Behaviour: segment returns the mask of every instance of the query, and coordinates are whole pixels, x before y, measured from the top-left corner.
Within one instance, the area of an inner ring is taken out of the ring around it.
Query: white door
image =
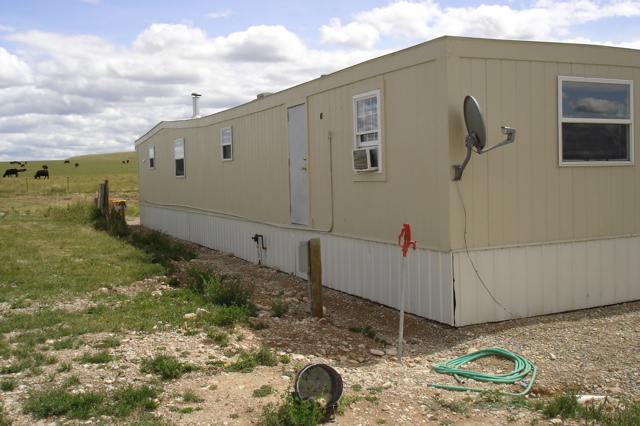
[[[289,154],[290,178],[290,196],[291,224],[308,225],[309,208],[308,203],[307,151],[306,109],[306,105],[302,104],[294,107],[288,108],[288,132]]]

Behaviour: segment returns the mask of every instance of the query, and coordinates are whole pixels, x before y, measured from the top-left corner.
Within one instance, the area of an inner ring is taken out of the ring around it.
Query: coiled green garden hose
[[[515,393],[503,392],[507,395],[518,396],[526,395],[530,390],[537,374],[537,370],[534,364],[522,357],[506,350],[497,348],[492,348],[471,353],[451,360],[436,364],[432,367],[436,372],[444,374],[452,374],[459,383],[464,382],[461,377],[468,378],[478,381],[497,383],[506,383],[511,384],[524,381],[525,377],[531,373],[531,377],[524,391],[520,393]],[[494,355],[501,356],[514,361],[514,369],[509,373],[497,375],[492,375],[466,370],[458,369],[464,364],[479,358]],[[443,389],[453,390],[482,392],[485,389],[457,386],[453,386],[437,384],[431,384],[430,386]]]

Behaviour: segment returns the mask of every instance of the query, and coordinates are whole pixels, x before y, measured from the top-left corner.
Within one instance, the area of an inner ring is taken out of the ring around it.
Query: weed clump
[[[135,247],[142,250],[151,256],[151,262],[159,264],[168,269],[172,267],[172,261],[192,260],[197,255],[183,243],[173,241],[165,234],[155,230],[148,233],[136,232],[132,233],[130,237],[130,243]]]
[[[187,271],[189,276],[186,283],[187,287],[195,293],[200,295],[208,302],[216,305],[225,306],[233,306],[240,307],[253,305],[250,303],[254,292],[254,285],[243,282],[240,277],[236,276],[222,274],[210,269],[194,266],[190,266]]]
[[[75,393],[70,391],[64,386],[31,392],[24,408],[24,412],[41,419],[50,417],[63,416],[73,419],[88,419],[92,417],[109,416],[121,418],[128,418],[134,411],[141,410],[148,411],[157,408],[156,399],[162,390],[144,385],[138,387],[129,385],[108,393],[102,392],[95,392]]]
[[[315,426],[326,416],[326,410],[319,406],[313,399],[301,400],[294,392],[286,392],[283,396],[281,404],[278,405],[273,403],[266,404],[263,408],[262,415],[262,421],[265,426]]]
[[[241,352],[236,362],[232,363],[225,368],[225,371],[247,373],[251,373],[258,365],[269,366],[276,366],[278,363],[278,358],[267,346],[262,346],[259,350],[253,349],[249,351],[245,351]]]
[[[350,331],[356,333],[362,334],[367,337],[386,346],[388,343],[386,340],[377,336],[375,331],[370,325],[366,325],[362,327],[356,326],[352,326],[347,329]]]
[[[184,374],[196,370],[197,368],[191,364],[180,362],[176,357],[160,354],[152,358],[142,360],[140,371],[143,373],[159,374],[163,380],[168,380],[180,378]]]
[[[107,212],[103,213],[98,207],[94,207],[90,215],[90,220],[93,225],[94,229],[105,232],[112,236],[119,237],[127,237],[131,234],[125,219],[124,215],[115,210],[115,209],[112,205]]]

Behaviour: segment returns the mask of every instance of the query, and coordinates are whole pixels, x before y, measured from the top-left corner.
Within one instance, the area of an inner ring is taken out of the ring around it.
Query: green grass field
[[[23,163],[27,171],[19,173],[18,177],[6,177],[0,180],[0,215],[12,212],[26,213],[49,207],[63,207],[78,201],[92,200],[98,192],[100,184],[108,180],[111,198],[123,198],[128,200],[127,216],[138,216],[138,203],[137,160],[135,151],[117,153],[89,155],[68,158],[65,165],[64,160],[30,161]],[[35,173],[47,164],[50,175],[49,179],[34,179]],[[7,169],[22,168],[20,164],[10,164],[10,162],[0,162],[0,171],[3,175]]]

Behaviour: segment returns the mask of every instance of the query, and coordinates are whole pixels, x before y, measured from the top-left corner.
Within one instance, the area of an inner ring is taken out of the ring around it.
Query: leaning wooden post
[[[108,180],[105,180],[104,187],[104,196],[102,200],[102,209],[104,213],[105,217],[109,215],[109,187]]]
[[[310,259],[310,271],[312,311],[312,317],[323,318],[322,280],[321,249],[319,238],[312,238],[309,245]]]

